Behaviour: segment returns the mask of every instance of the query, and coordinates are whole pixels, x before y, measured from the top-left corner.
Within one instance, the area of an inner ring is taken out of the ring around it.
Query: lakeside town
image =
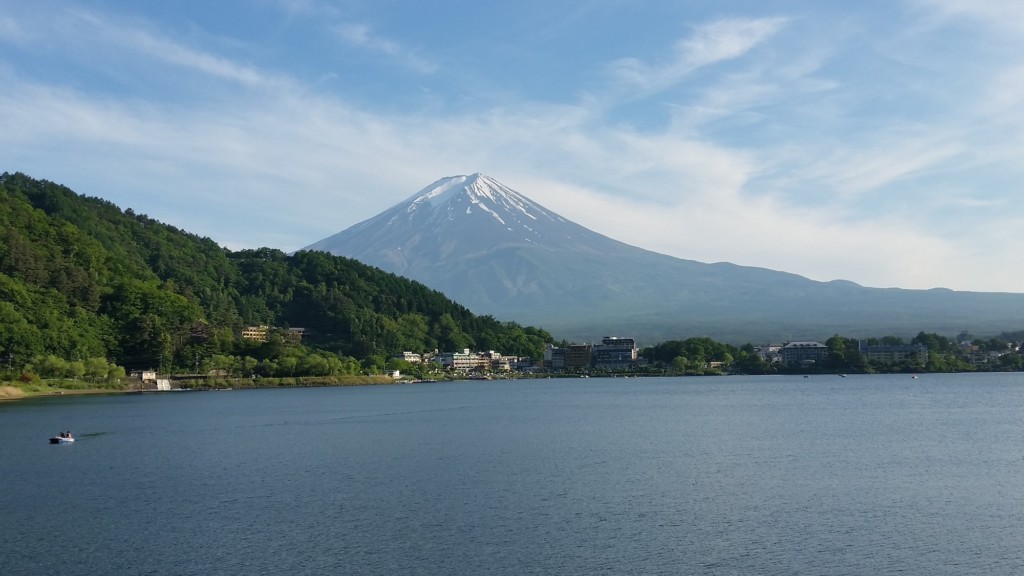
[[[964,332],[953,339],[922,332],[908,343],[897,337],[852,339],[835,336],[823,342],[806,340],[736,347],[706,338],[692,338],[642,347],[631,337],[606,336],[596,343],[547,344],[542,358],[506,354],[493,350],[434,351],[427,353],[406,351],[389,359],[378,375],[394,381],[406,380],[577,375],[700,375],[834,372],[838,373],[992,371],[1020,370],[1024,364],[1020,343],[1000,338],[978,339]],[[242,331],[242,338],[265,343],[274,329],[267,326],[251,326]],[[279,330],[297,344],[307,332],[302,327]],[[247,375],[220,369],[206,375],[217,379]]]
[[[904,372],[953,371],[1012,371],[1023,367],[1020,343],[993,339],[987,340],[971,339],[966,333],[956,340],[921,334],[938,340],[938,352],[919,342],[905,343],[894,337],[851,340],[835,337],[824,343],[816,341],[792,341],[776,344],[736,347],[704,338],[694,338],[641,348],[634,338],[610,336],[602,338],[600,342],[562,345],[547,344],[542,358],[508,355],[495,350],[477,351],[466,348],[460,351],[404,352],[391,358],[379,374],[366,373],[366,377],[379,379],[368,383],[435,380],[440,379],[479,379],[579,375],[592,376],[611,375],[663,376],[668,375],[780,374]],[[165,391],[195,386],[197,375],[159,376],[155,370],[130,372],[128,380],[132,389],[144,391]],[[255,369],[245,373],[227,368],[216,368],[198,377],[213,382],[243,381],[246,386],[257,385],[260,376]],[[256,342],[266,342],[276,329],[267,326],[249,326],[242,331],[242,338]],[[277,329],[294,343],[299,343],[307,332],[304,328]],[[688,350],[691,357],[676,355],[669,359],[659,356],[659,346]],[[836,348],[837,340],[844,345],[855,343],[855,357],[847,358],[848,350]],[[842,362],[836,362],[837,354],[843,355]],[[269,386],[275,380],[263,378]]]
[[[548,344],[541,362],[527,357],[504,356],[496,351],[477,351],[445,352],[426,356],[410,352],[396,358],[410,364],[435,362],[447,372],[466,373],[571,373],[590,370],[596,372],[652,372],[651,368],[669,372],[664,363],[643,355],[633,338],[605,337],[598,343],[573,344],[561,347]],[[829,370],[829,360],[834,358],[833,347],[817,341],[792,341],[779,344],[769,344],[740,350],[740,354],[776,371],[809,372]],[[871,339],[858,340],[856,350],[863,367],[878,371],[911,369],[928,372],[929,347],[920,343],[878,343]],[[995,369],[1015,369],[1020,367],[1020,344],[1008,342],[1005,347],[993,351],[983,344],[965,341],[958,343],[956,358],[974,370]],[[673,359],[678,368],[681,357],[692,373],[730,373],[737,367],[735,355],[726,352],[723,356],[707,358],[703,353],[693,360],[678,356]]]
[[[100,365],[96,358],[85,362],[66,362],[52,356],[38,360],[22,373],[21,384],[32,388],[27,392],[57,394],[109,390],[143,392],[260,387],[354,385],[470,379],[625,376],[689,376],[743,374],[826,374],[1020,371],[1024,366],[1021,343],[1005,336],[985,339],[963,333],[954,338],[921,332],[908,342],[898,337],[852,339],[835,335],[824,342],[805,340],[735,347],[703,336],[669,341],[642,348],[633,337],[607,336],[594,343],[547,343],[541,357],[516,355],[494,350],[431,351],[426,353],[409,351],[369,362],[312,355],[291,359],[290,369],[287,361],[275,365],[246,356],[215,355],[207,360],[196,359],[195,370],[188,372],[162,372],[156,369],[127,371],[111,362]],[[308,331],[302,327],[282,328],[261,325],[244,327],[237,336],[254,346],[283,345],[299,350]],[[20,397],[24,394],[11,389],[3,397]]]

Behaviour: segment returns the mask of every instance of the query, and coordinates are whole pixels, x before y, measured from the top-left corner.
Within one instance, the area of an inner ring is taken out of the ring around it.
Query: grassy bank
[[[318,387],[380,385],[402,383],[385,376],[339,376],[335,377],[268,378],[251,379],[247,378],[212,379],[176,379],[172,381],[172,387],[188,390]],[[69,380],[44,380],[28,383],[13,381],[0,383],[0,401],[16,400],[25,398],[65,395],[127,393],[138,389],[128,384],[99,385],[85,382]]]
[[[48,380],[38,382],[24,383],[15,381],[0,383],[0,401],[43,396],[112,393],[118,393],[128,390],[123,384],[109,385],[101,385],[84,382],[68,380]]]
[[[207,378],[195,379],[178,379],[173,381],[174,387],[189,390],[232,389],[309,387],[357,386],[370,385],[380,385],[400,383],[387,376],[348,375],[346,376],[301,377],[285,378],[238,378],[216,379]]]

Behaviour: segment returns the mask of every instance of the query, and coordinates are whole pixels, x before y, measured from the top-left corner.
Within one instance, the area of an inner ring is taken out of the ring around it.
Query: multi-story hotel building
[[[610,337],[604,337],[601,344],[593,346],[593,356],[592,365],[596,368],[600,368],[616,370],[627,369],[636,364],[638,357],[638,349],[634,339],[630,338]]]
[[[818,342],[810,341],[797,341],[784,344],[781,350],[782,363],[788,367],[799,367],[814,364],[822,363],[828,358],[829,350],[827,346]]]

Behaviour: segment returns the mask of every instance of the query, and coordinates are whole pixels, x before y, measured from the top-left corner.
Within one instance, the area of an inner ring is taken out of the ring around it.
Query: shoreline
[[[253,389],[365,386],[402,384],[407,382],[393,380],[387,377],[364,377],[348,379],[310,379],[304,381],[300,379],[282,379],[275,382],[264,381],[255,385],[248,379],[240,379],[205,381],[200,386],[189,385],[169,390],[169,392],[195,392]],[[71,396],[156,393],[168,391],[145,390],[129,387],[63,387],[59,385],[39,384],[18,385],[17,383],[0,383],[0,403],[32,399]]]
[[[61,388],[57,387],[49,390],[26,390],[21,387],[8,384],[0,385],[0,402],[5,402],[21,400],[33,398],[40,398],[81,395],[118,394],[129,392],[131,390],[123,389],[101,388],[83,388],[79,389]]]
[[[237,390],[333,387],[397,385],[460,380],[479,380],[479,378],[463,378],[436,380],[393,380],[389,377],[360,376],[346,378],[328,377],[292,378],[251,380],[247,378],[215,380],[211,381],[183,380],[186,385],[168,391],[172,392],[195,392]],[[68,387],[46,384],[22,384],[8,381],[0,383],[0,403],[12,402],[29,399],[71,396],[157,393],[164,392],[153,389],[142,390],[130,387]],[[682,375],[652,374],[587,376],[563,374],[559,375],[537,375],[510,379],[533,379],[595,377],[627,378],[648,377],[689,377],[728,376],[724,374]],[[877,374],[903,374],[917,378],[917,374],[931,374],[927,372],[886,372]],[[810,376],[846,376],[846,373],[828,373],[804,374],[805,379]],[[799,376],[799,373],[787,374],[775,374],[771,376]]]

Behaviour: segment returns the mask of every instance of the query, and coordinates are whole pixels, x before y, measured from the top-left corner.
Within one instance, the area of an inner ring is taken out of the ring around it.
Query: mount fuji
[[[848,281],[817,282],[795,274],[725,263],[708,264],[655,253],[600,235],[547,209],[486,175],[445,177],[376,216],[304,248],[348,257],[421,282],[479,313],[542,327],[563,338],[586,340],[613,333],[651,341],[702,335],[734,342],[822,338],[838,333],[850,337],[916,334],[922,331],[951,335],[968,330],[982,335],[1024,329],[1024,294],[954,292],[946,289],[918,290],[867,288]]]

